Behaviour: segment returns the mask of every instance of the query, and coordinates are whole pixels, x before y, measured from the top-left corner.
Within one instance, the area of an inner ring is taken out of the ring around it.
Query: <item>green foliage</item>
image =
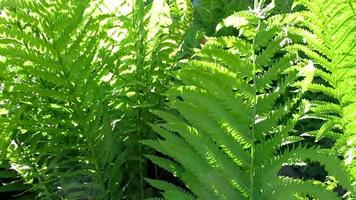
[[[199,31],[203,31],[207,36],[213,36],[217,34],[222,35],[229,33],[229,31],[224,32],[216,33],[216,27],[221,20],[231,15],[235,12],[243,10],[247,10],[248,8],[253,7],[253,0],[197,0],[193,0],[194,12],[194,18],[192,26]],[[275,4],[274,13],[287,13],[291,11],[293,0],[275,0]]]
[[[314,1],[302,0],[297,3],[304,5],[309,11],[298,12],[290,15],[299,15],[301,20],[295,21],[297,27],[289,31],[304,38],[304,43],[293,45],[290,50],[302,52],[307,58],[312,60],[317,69],[315,73],[316,77],[312,84],[308,86],[308,90],[314,94],[309,97],[311,106],[309,115],[305,116],[305,120],[316,119],[322,121],[321,125],[313,130],[308,130],[307,133],[315,137],[316,141],[323,139],[328,139],[334,141],[333,150],[344,157],[345,164],[347,164],[354,179],[356,182],[356,162],[354,158],[356,154],[356,83],[355,79],[356,71],[355,61],[356,51],[355,35],[356,19],[355,9],[356,3],[353,1],[342,0]]]
[[[355,15],[355,2],[351,0],[118,0],[0,0],[0,197],[6,199],[107,199],[204,199],[353,199],[356,177],[356,148]]]
[[[190,62],[180,70],[176,77],[184,83],[171,89],[167,93],[172,112],[154,111],[164,122],[152,125],[153,129],[161,136],[160,140],[146,140],[142,142],[172,159],[161,158],[153,155],[148,156],[153,162],[182,180],[188,188],[182,188],[163,181],[148,179],[149,183],[163,191],[162,196],[167,199],[295,199],[308,196],[318,199],[338,199],[337,194],[314,181],[298,179],[278,175],[283,166],[289,166],[318,161],[330,175],[334,176],[345,189],[352,190],[346,170],[338,159],[329,150],[299,146],[295,143],[301,139],[295,129],[295,125],[307,110],[305,102],[300,99],[313,79],[314,69],[310,63],[301,62],[295,53],[287,51],[293,45],[291,39],[295,37],[285,30],[289,28],[281,23],[273,23],[273,17],[268,17],[274,4],[269,4],[265,7],[256,3],[254,10],[237,12],[224,20],[217,28],[231,26],[238,29],[240,36],[209,38],[203,47]]]
[[[25,184],[19,175],[15,170],[11,168],[10,164],[7,162],[3,162],[0,166],[0,184],[1,184],[0,188],[0,192],[3,199],[10,199],[12,195],[13,196],[21,196],[22,199],[33,199],[35,198],[34,194],[30,192],[31,185],[29,184]]]
[[[224,18],[230,15],[239,10],[247,9],[251,2],[247,0],[218,0],[220,1],[212,0],[194,0],[193,5],[195,8],[195,13],[194,26],[197,26],[199,30],[203,31],[208,35],[213,35],[215,32],[215,28],[218,23]]]
[[[110,66],[100,61],[111,55],[109,50],[100,48],[101,43],[105,42],[105,36],[108,25],[102,24],[102,19],[106,17],[96,11],[97,2],[85,1],[4,1],[0,2],[3,13],[1,17],[1,41],[0,52],[4,58],[1,64],[1,77],[3,86],[2,99],[4,109],[8,112],[1,118],[4,128],[2,132],[3,153],[17,172],[22,176],[26,183],[32,184],[33,188],[41,199],[54,199],[65,198],[76,199],[94,197],[103,199],[105,195],[114,197],[123,192],[118,189],[122,177],[120,169],[124,159],[125,153],[122,143],[122,138],[115,136],[111,130],[110,121],[118,117],[117,111],[108,105],[114,101],[110,95],[112,88],[101,80]]]
[[[2,126],[1,139],[1,154],[19,174],[26,183],[30,184],[40,199],[131,199],[144,198],[146,191],[143,184],[144,166],[141,147],[135,140],[147,138],[150,130],[142,131],[144,123],[154,120],[148,109],[152,108],[161,109],[163,99],[160,95],[171,83],[170,71],[175,67],[175,61],[191,18],[191,7],[189,1],[179,0],[171,2],[157,1],[146,6],[143,1],[134,1],[123,2],[115,9],[98,1],[71,1],[66,0],[46,1],[19,1],[1,0],[0,5],[2,13],[0,21],[1,31],[0,47],[1,61],[1,122]]]
[[[125,139],[124,144],[127,148],[129,158],[124,169],[128,174],[126,178],[130,180],[132,187],[129,193],[132,199],[144,198],[146,193],[145,188],[147,188],[143,179],[146,175],[147,164],[146,160],[143,156],[143,152],[149,151],[138,143],[139,140],[155,137],[152,131],[147,125],[147,123],[153,123],[158,118],[148,111],[151,109],[165,109],[164,102],[165,98],[162,94],[173,84],[173,79],[171,73],[178,67],[177,62],[185,35],[191,21],[192,13],[190,1],[184,0],[178,0],[176,1],[154,1],[146,7],[144,5],[142,1],[137,1],[132,6],[133,12],[129,15],[120,15],[120,20],[115,22],[115,27],[111,30],[115,36],[112,43],[114,51],[112,56],[114,64],[118,67],[112,69],[113,76],[110,81],[114,89],[113,93],[119,100],[115,106],[119,109],[120,120],[115,121],[115,127],[118,127],[120,133]]]

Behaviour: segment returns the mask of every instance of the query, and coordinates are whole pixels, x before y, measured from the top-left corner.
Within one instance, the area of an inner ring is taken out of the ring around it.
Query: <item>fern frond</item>
[[[351,135],[355,134],[355,129],[348,129],[349,125],[353,123],[347,119],[351,113],[345,113],[345,110],[350,103],[355,101],[355,82],[351,74],[354,74],[355,64],[354,58],[355,52],[355,22],[356,18],[355,9],[355,2],[344,0],[331,1],[333,0],[322,1],[318,0],[317,1],[301,0],[295,3],[306,6],[307,10],[304,14],[302,22],[297,29],[294,29],[294,33],[301,36],[305,40],[306,44],[299,44],[291,48],[296,49],[304,53],[316,63],[320,65],[316,71],[315,75],[326,82],[324,83],[315,83],[309,86],[310,91],[314,91],[327,96],[327,100],[320,102],[314,102],[315,106],[311,109],[312,115],[324,119],[323,125],[317,130],[312,131],[318,139],[329,137],[346,141],[341,135]],[[331,131],[336,127],[338,131]],[[335,142],[340,146],[340,141]]]
[[[325,188],[310,182],[298,179],[291,181],[279,176],[279,172],[284,165],[310,160],[321,163],[330,175],[335,176],[342,186],[351,191],[351,187],[346,171],[339,160],[331,155],[318,149],[310,148],[292,148],[286,151],[290,144],[301,139],[293,131],[300,117],[306,112],[305,101],[301,104],[301,97],[313,80],[314,70],[312,65],[299,60],[295,53],[287,53],[288,48],[292,48],[288,42],[281,44],[289,35],[283,32],[283,26],[274,26],[268,33],[260,27],[268,26],[257,14],[244,11],[233,15],[223,21],[222,26],[232,26],[243,32],[244,37],[209,38],[201,51],[177,73],[177,78],[182,82],[181,86],[174,87],[166,93],[172,112],[153,111],[165,122],[152,125],[154,130],[161,136],[162,140],[145,142],[146,144],[174,160],[166,161],[153,156],[152,160],[172,172],[175,168],[179,168],[179,173],[174,174],[186,184],[190,190],[196,183],[214,193],[214,198],[225,199],[269,199],[263,197],[276,197],[275,193],[288,198],[311,195],[317,197],[324,197],[329,193],[336,197],[336,193],[327,191],[323,194]],[[192,189],[192,193],[199,199],[204,198],[201,194]],[[183,175],[186,171],[192,177],[187,182],[187,177]],[[293,184],[297,185],[295,191],[292,187]],[[304,187],[317,188],[305,190]],[[172,162],[174,167],[167,166]],[[288,195],[283,189],[289,190]],[[175,199],[174,195],[167,198]]]
[[[163,195],[166,199],[172,198],[187,199],[194,199],[194,197],[183,190],[172,184],[164,181],[160,181],[151,179],[144,179],[152,185],[164,191],[165,191]]]
[[[280,191],[273,196],[267,197],[266,195],[266,198],[278,198],[276,199],[294,198],[296,194],[300,194],[300,191],[303,191],[302,194],[312,196],[313,198],[320,199],[328,199],[332,200],[332,199],[336,200],[339,199],[339,198],[336,193],[326,189],[326,188],[319,185],[314,184],[310,181],[308,181],[302,182],[302,181],[285,178],[284,178],[282,183],[278,183],[281,185],[277,187],[276,191]]]
[[[4,72],[6,79],[4,79],[5,89],[1,100],[6,100],[5,106],[9,111],[9,125],[5,132],[0,133],[13,142],[7,146],[7,157],[24,180],[30,184],[40,199],[51,199],[64,198],[79,199],[88,197],[103,198],[108,190],[118,189],[122,181],[119,177],[124,153],[120,151],[122,147],[117,139],[114,140],[109,121],[117,114],[113,114],[114,108],[105,106],[111,101],[107,95],[112,89],[104,82],[100,82],[101,73],[95,74],[108,67],[100,61],[107,59],[108,53],[103,50],[99,51],[101,43],[105,40],[107,24],[98,29],[100,22],[97,12],[93,13],[96,7],[88,1],[79,2],[62,0],[54,1],[6,1],[1,1],[2,11],[0,27],[5,30],[0,36],[4,40],[0,41],[0,53],[5,59],[6,68]],[[99,154],[105,156],[100,160],[95,156]],[[107,178],[114,174],[117,178]],[[106,109],[107,113],[102,112]]]

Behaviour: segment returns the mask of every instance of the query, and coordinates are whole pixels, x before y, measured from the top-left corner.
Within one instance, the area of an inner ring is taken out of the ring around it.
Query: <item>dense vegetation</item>
[[[193,199],[247,199],[251,200],[298,199],[356,199],[356,48],[356,1],[350,0],[111,0],[0,0],[0,199],[65,199],[69,200],[164,199],[176,200]]]

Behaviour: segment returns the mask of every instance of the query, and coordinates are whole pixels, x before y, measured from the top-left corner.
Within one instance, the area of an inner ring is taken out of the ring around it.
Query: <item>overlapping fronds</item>
[[[140,179],[143,184],[144,167],[141,158],[133,159],[134,165],[126,164],[127,156],[133,158],[143,154],[137,147],[137,139],[146,138],[147,133],[141,133],[143,121],[153,121],[152,115],[146,116],[150,107],[160,109],[164,98],[160,95],[172,82],[171,72],[174,68],[186,30],[190,24],[192,14],[190,1],[184,0],[169,1],[159,0],[149,3],[145,1],[120,1],[111,6],[110,1],[87,0],[83,1],[59,0],[24,1],[20,0],[1,0],[0,34],[1,126],[1,156],[9,160],[12,166],[27,183],[31,184],[40,199],[131,199],[144,198],[145,187],[136,181]],[[138,168],[137,161],[141,164]]]
[[[310,97],[311,108],[310,113],[305,119],[318,119],[323,122],[318,129],[313,130],[309,130],[308,134],[312,135],[318,140],[325,138],[332,139],[335,143],[333,149],[345,158],[345,163],[350,166],[351,173],[356,179],[356,161],[354,158],[356,155],[356,116],[355,112],[356,106],[356,67],[355,63],[356,51],[355,31],[356,25],[356,5],[355,1],[341,0],[299,0],[296,4],[305,6],[307,10],[291,14],[288,16],[298,16],[298,20],[294,21],[296,27],[289,30],[302,39],[302,43],[291,46],[290,50],[301,52],[309,59],[313,62],[317,69],[315,73],[316,77],[312,84],[308,86],[308,90],[315,94]]]
[[[0,197],[4,192],[16,199],[142,199],[251,199],[327,199],[353,198],[356,175],[356,133],[356,129],[355,2],[351,0],[191,0],[0,0]],[[306,175],[308,170],[301,172],[303,167],[310,168],[318,166],[318,177]],[[216,22],[235,10],[236,12],[223,20],[215,29]],[[202,33],[215,36],[202,39]],[[161,192],[162,197],[150,198]],[[202,44],[202,48],[196,51],[197,44]],[[238,11],[253,5],[250,10]],[[195,20],[189,29],[194,14]],[[187,38],[198,40],[187,42]]]
[[[218,28],[229,26],[237,28],[240,36],[209,38],[200,52],[176,75],[183,84],[168,91],[169,105],[173,112],[154,111],[164,122],[151,125],[160,136],[160,140],[144,140],[144,144],[169,157],[168,159],[152,155],[147,155],[153,162],[182,180],[187,188],[181,188],[166,182],[148,179],[149,183],[162,190],[163,197],[168,199],[296,199],[309,196],[318,199],[338,199],[337,193],[329,190],[315,182],[279,176],[279,172],[283,166],[313,161],[321,164],[330,175],[334,176],[345,189],[352,190],[346,171],[337,157],[333,157],[328,150],[292,145],[299,137],[294,132],[294,126],[307,109],[304,102],[300,99],[312,80],[315,70],[311,63],[300,62],[296,54],[287,50],[293,44],[286,26],[270,24],[268,14],[273,6],[272,3],[265,7],[260,4],[252,11],[241,11],[225,19]]]
[[[1,11],[0,24],[1,30],[0,37],[1,73],[0,77],[2,84],[1,108],[7,111],[2,113],[1,124],[2,155],[7,157],[11,165],[34,190],[40,199],[58,199],[62,198],[75,199],[91,198],[102,199],[107,196],[120,199],[121,169],[124,153],[119,137],[115,136],[111,130],[111,121],[118,117],[113,108],[107,105],[113,100],[108,95],[112,90],[109,85],[102,81],[102,77],[107,73],[109,65],[102,62],[110,55],[110,50],[99,48],[107,40],[106,33],[109,24],[103,24],[102,20],[110,16],[98,12],[97,7],[99,2],[91,1],[70,1],[66,0],[46,1],[23,1],[1,0],[0,5]]]
[[[112,60],[112,64],[116,67],[110,70],[108,82],[115,88],[113,94],[121,101],[117,101],[114,106],[120,109],[119,113],[122,118],[115,122],[115,126],[119,128],[121,133],[125,138],[125,145],[129,146],[129,155],[138,159],[131,159],[127,165],[125,165],[125,170],[130,174],[127,178],[132,180],[132,199],[144,198],[144,189],[146,185],[143,179],[146,175],[145,166],[145,159],[143,155],[144,148],[137,142],[140,140],[154,137],[153,133],[146,123],[154,122],[157,118],[149,112],[149,109],[165,109],[164,102],[165,98],[162,94],[173,85],[173,81],[172,72],[178,68],[177,63],[186,32],[190,25],[192,14],[191,2],[188,0],[178,0],[172,1],[160,0],[154,1],[146,5],[143,1],[127,1],[125,12],[118,10],[116,15],[120,20],[115,21],[110,31],[112,38],[110,49],[113,48]]]
[[[157,104],[162,92],[171,85],[171,73],[176,65],[178,56],[184,37],[187,28],[189,27],[192,13],[190,1],[182,0],[168,2],[163,0],[152,2],[149,9],[145,7],[142,1],[137,1],[128,8],[132,12],[127,15],[119,15],[121,20],[111,30],[114,34],[116,40],[113,44],[115,52],[114,56],[117,67],[113,73],[117,76],[113,78],[113,83],[117,90],[125,89],[130,102],[136,107],[153,106],[150,104]],[[138,98],[137,101],[132,100]],[[144,102],[136,102],[140,100]]]

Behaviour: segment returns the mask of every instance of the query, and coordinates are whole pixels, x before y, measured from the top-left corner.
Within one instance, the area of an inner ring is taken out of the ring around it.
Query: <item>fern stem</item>
[[[104,199],[108,198],[105,196],[107,195],[106,191],[105,184],[102,172],[100,169],[101,169],[99,165],[99,161],[95,158],[98,158],[96,153],[94,152],[96,151],[91,151],[92,153],[91,157],[92,155],[94,159],[94,164],[96,169],[95,171],[96,179],[97,179],[99,183],[99,187],[103,196],[103,200]]]
[[[256,71],[255,73],[256,66],[255,59],[256,61],[256,56],[254,51],[254,47],[255,39],[253,39],[253,43],[251,48],[253,67],[253,86],[254,90],[253,105],[253,115],[251,131],[253,140],[251,146],[251,150],[250,155],[251,159],[250,164],[250,194],[249,199],[252,200],[253,200],[254,188],[254,170],[255,172],[254,166],[255,148],[254,140],[255,138],[255,122],[256,110],[257,98],[256,96],[257,94],[255,82],[256,78]]]
[[[142,158],[143,160],[142,151],[142,146],[143,145],[139,144],[139,152],[140,156],[139,165],[140,185],[140,191],[141,199],[143,200],[145,199],[144,194],[144,189],[143,174],[143,167],[142,162],[143,162]]]
[[[144,5],[143,1],[137,0],[135,3],[134,9],[137,9],[136,15],[133,16],[134,21],[136,21],[137,39],[135,44],[136,48],[136,53],[137,53],[136,57],[137,67],[135,76],[136,80],[140,82],[142,77],[142,70],[145,66],[145,47],[142,41],[144,41],[144,31],[145,33],[144,26]],[[138,145],[139,161],[139,173],[140,195],[140,199],[143,200],[145,199],[144,188],[143,165],[142,163],[144,159],[142,150],[142,146],[140,142]],[[139,107],[136,113],[136,126],[138,130],[137,133],[139,138],[142,138],[142,135],[140,122],[141,118],[141,110]],[[138,94],[142,93],[141,87],[139,85],[135,85],[135,90],[137,94],[136,105],[139,105],[141,102],[140,95]]]
[[[251,159],[250,164],[250,194],[249,199],[252,200],[253,200],[254,188],[254,170],[255,172],[254,166],[255,148],[254,140],[255,138],[255,133],[254,135],[255,129],[255,124],[256,108],[257,100],[256,95],[257,95],[255,83],[256,75],[255,76],[255,71],[256,65],[255,67],[255,62],[254,45],[252,45],[253,67],[253,78],[254,90],[253,109],[253,115],[251,131],[253,140],[251,146],[251,150],[250,155]]]
[[[256,67],[257,69],[256,62],[256,55],[254,47],[255,47],[255,40],[256,36],[255,36],[252,43],[251,50],[252,59],[253,71],[253,88],[254,92],[253,99],[253,106],[252,110],[253,114],[252,125],[251,130],[252,136],[252,140],[250,156],[251,156],[250,167],[250,194],[249,199],[252,200],[254,199],[254,195],[255,191],[254,185],[255,167],[254,168],[255,150],[255,129],[256,119],[255,117],[257,113],[257,96],[256,77]],[[260,28],[260,19],[258,22],[257,29],[257,33]]]
[[[99,188],[103,199],[106,199],[106,190],[105,183],[101,166],[100,165],[100,157],[97,156],[96,146],[97,144],[96,139],[92,137],[94,134],[94,137],[97,135],[92,132],[93,131],[88,131],[87,137],[86,138],[88,142],[87,144],[88,156],[92,158],[90,160],[94,166],[95,169],[94,174],[94,178],[99,184]],[[87,128],[86,126],[86,130],[90,130],[90,124]]]

